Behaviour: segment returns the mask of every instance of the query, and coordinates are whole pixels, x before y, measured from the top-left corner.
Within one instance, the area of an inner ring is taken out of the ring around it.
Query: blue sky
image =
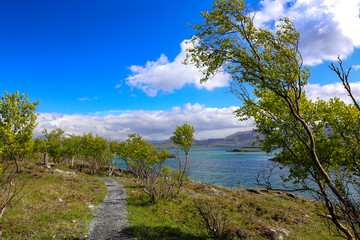
[[[29,95],[31,100],[40,100],[37,134],[44,128],[53,129],[60,127],[69,133],[80,134],[84,132],[91,132],[113,139],[124,139],[128,133],[138,132],[147,139],[167,139],[176,127],[186,121],[195,126],[197,137],[201,139],[223,137],[237,131],[252,129],[252,122],[238,122],[232,113],[241,102],[228,91],[228,78],[220,75],[206,85],[199,85],[200,75],[194,67],[181,65],[185,50],[184,40],[189,39],[195,32],[184,23],[196,24],[201,22],[200,12],[210,10],[213,0],[151,1],[121,1],[117,0],[99,1],[47,1],[24,1],[15,0],[0,2],[0,93],[18,91]],[[260,26],[271,28],[273,22],[284,16],[289,16],[301,34],[301,46],[305,62],[310,67],[312,75],[308,89],[311,98],[321,97],[325,99],[335,96],[346,98],[345,94],[334,74],[326,67],[340,55],[344,60],[344,65],[348,67],[353,66],[351,77],[355,94],[360,96],[360,45],[360,20],[359,16],[360,0],[344,0],[340,1],[320,0],[316,1],[298,0],[266,0],[250,2],[258,9],[256,23]]]

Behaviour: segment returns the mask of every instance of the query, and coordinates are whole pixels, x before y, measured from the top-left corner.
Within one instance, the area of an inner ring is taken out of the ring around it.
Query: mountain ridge
[[[258,133],[251,131],[240,131],[223,138],[215,138],[203,140],[194,140],[195,146],[196,147],[211,147],[232,146],[252,146],[254,141],[256,140],[256,137],[262,136]],[[151,143],[155,146],[161,148],[168,148],[175,147],[175,146],[169,138],[168,140],[160,141],[148,141]]]

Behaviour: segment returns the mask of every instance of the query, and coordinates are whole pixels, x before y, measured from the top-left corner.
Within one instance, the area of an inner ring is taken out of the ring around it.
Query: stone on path
[[[116,180],[108,178],[99,178],[105,182],[108,190],[107,194],[103,202],[99,206],[96,211],[92,220],[89,225],[90,239],[97,240],[108,240],[112,239],[137,240],[131,233],[128,229],[127,219],[126,202],[127,195],[125,189]]]

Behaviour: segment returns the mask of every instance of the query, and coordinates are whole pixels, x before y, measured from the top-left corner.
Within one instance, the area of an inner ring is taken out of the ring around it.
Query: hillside
[[[231,146],[251,146],[256,139],[257,136],[261,136],[257,133],[252,131],[240,131],[242,132],[237,132],[224,138],[218,138],[202,140],[195,140],[195,146],[198,147],[210,147]],[[167,148],[174,147],[174,145],[170,139],[169,140],[161,141],[150,141],[152,144],[158,147],[163,148]]]
[[[207,225],[199,210],[206,211],[206,216],[219,216],[216,223],[215,229],[221,230],[221,239],[338,239],[329,234],[328,227],[319,217],[317,213],[321,210],[321,206],[315,201],[291,193],[261,189],[230,189],[204,183],[187,182],[176,197],[167,201],[163,200],[154,203],[144,191],[144,187],[135,176],[127,172],[116,169],[114,178],[126,187],[128,198],[128,219],[131,224],[128,229],[139,239],[197,239],[201,240],[214,239],[214,232]],[[106,192],[104,184],[95,176],[89,175],[91,168],[86,164],[81,167],[69,167],[65,163],[46,170],[33,162],[23,162],[19,180],[26,183],[18,202],[6,212],[1,220],[1,224],[4,230],[2,239],[88,239],[88,224],[92,218],[97,205],[104,199]],[[105,175],[109,170],[105,168],[100,175]]]
[[[160,201],[156,203],[151,202],[149,196],[145,194],[141,185],[120,176],[119,181],[126,187],[128,195],[128,218],[131,225],[129,229],[139,239],[177,239],[181,240],[190,239],[208,240],[214,239],[310,239],[340,239],[329,234],[328,227],[317,214],[321,208],[315,201],[295,194],[279,191],[274,191],[263,189],[230,189],[204,183],[188,182],[182,189],[180,194],[170,201]],[[205,219],[211,219],[208,226]],[[221,235],[216,238],[216,234]]]

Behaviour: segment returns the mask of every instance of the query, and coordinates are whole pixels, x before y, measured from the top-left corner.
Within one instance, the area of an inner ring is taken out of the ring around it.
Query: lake
[[[246,152],[242,153],[236,152],[225,152],[230,149],[239,148],[241,146],[235,146],[231,147],[195,147],[190,150],[189,157],[189,170],[188,174],[191,180],[197,182],[204,182],[226,187],[231,188],[237,188],[239,185],[246,188],[253,187],[259,187],[256,183],[255,179],[258,172],[262,169],[272,165],[272,162],[268,160],[274,157],[274,155],[268,155],[264,152]],[[281,173],[287,175],[287,171],[276,168],[273,175],[272,180],[274,188],[282,188],[282,181],[280,177]],[[175,169],[178,167],[176,159],[168,159],[165,164]],[[166,149],[174,154],[178,150],[183,162],[185,162],[185,157],[179,149]]]
[[[256,179],[258,172],[265,168],[269,169],[274,163],[268,159],[274,158],[274,154],[267,154],[264,152],[225,152],[230,149],[241,148],[241,146],[233,146],[231,147],[195,147],[190,150],[189,155],[189,160],[188,175],[192,181],[197,182],[211,183],[216,185],[231,188],[243,187],[246,188],[261,188],[261,186],[257,185]],[[286,189],[280,176],[288,176],[288,168],[284,167],[281,171],[277,166],[273,171],[271,179],[272,188],[279,189]],[[164,163],[174,169],[178,169],[178,164],[175,159],[169,159]],[[185,157],[181,149],[169,148],[168,151],[175,153],[178,151],[183,163],[185,162]],[[308,197],[313,198],[317,198],[309,192],[296,192],[299,194]],[[356,194],[354,195],[356,199],[360,198],[358,193],[354,191]],[[287,182],[288,187],[294,186]],[[316,187],[312,182],[309,186]],[[124,168],[124,163],[119,164]]]

